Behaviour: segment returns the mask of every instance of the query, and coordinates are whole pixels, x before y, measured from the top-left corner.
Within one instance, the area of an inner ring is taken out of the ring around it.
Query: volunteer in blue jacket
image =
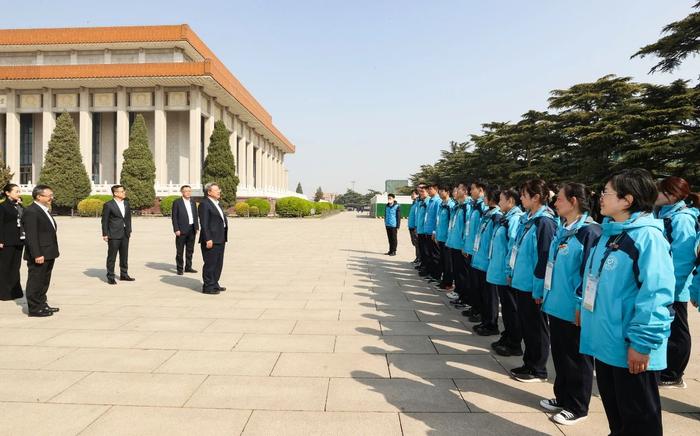
[[[590,254],[584,275],[582,307],[580,311],[581,327],[580,352],[594,357],[598,387],[612,435],[661,435],[663,431],[658,386],[658,372],[666,367],[666,350],[672,316],[669,310],[673,302],[675,282],[669,244],[664,237],[662,223],[651,215],[658,192],[655,182],[646,170],[630,169],[613,175],[607,181],[601,199],[601,213],[608,218],[603,221],[601,238]]]
[[[427,210],[427,186],[424,184],[418,184],[418,198],[415,218],[416,222],[416,229],[417,241],[420,254],[420,261],[416,268],[419,272],[426,271],[429,260],[425,253],[425,243],[424,232],[425,218]]]
[[[467,260],[462,252],[464,244],[464,229],[466,220],[465,217],[467,213],[466,194],[466,188],[464,184],[459,184],[454,190],[454,198],[456,203],[452,215],[448,229],[448,234],[446,242],[446,246],[450,249],[451,261],[453,270],[452,270],[455,286],[453,291],[447,294],[448,298],[454,301],[465,301],[468,276],[467,275]]]
[[[425,247],[424,252],[428,259],[427,269],[419,275],[429,279],[435,282],[439,282],[441,276],[440,251],[434,233],[437,223],[437,218],[441,201],[438,192],[438,186],[435,184],[430,184],[427,189],[428,197],[426,201],[427,208],[426,209],[425,221],[423,227],[423,235]]]
[[[689,297],[692,305],[700,310],[700,233],[698,233],[695,248],[696,260],[695,258],[694,269],[692,275],[691,283],[689,287]]]
[[[389,250],[385,255],[395,256],[397,247],[397,232],[400,227],[401,215],[400,204],[396,202],[394,193],[390,193],[388,196],[388,202],[386,205],[384,220],[389,244]]]
[[[556,374],[554,385],[554,398],[542,400],[540,404],[544,409],[557,413],[552,419],[559,424],[571,425],[587,418],[593,380],[593,357],[579,353],[580,339],[580,323],[575,314],[581,302],[583,274],[591,248],[596,244],[601,233],[601,228],[590,216],[590,196],[586,187],[578,183],[564,183],[560,189],[556,198],[555,206],[560,219],[556,236],[551,243],[544,284],[543,311],[548,314],[550,328],[551,352]]]
[[[463,250],[468,259],[468,273],[469,279],[467,293],[467,302],[471,307],[464,311],[463,310],[462,315],[467,317],[470,322],[481,323],[481,315],[483,303],[482,298],[482,289],[485,284],[485,272],[477,269],[472,266],[472,258],[474,254],[474,242],[479,229],[482,218],[488,208],[484,201],[484,193],[486,186],[484,183],[477,181],[470,184],[471,209],[465,227],[465,242]]]
[[[683,376],[691,355],[691,338],[688,321],[688,312],[689,288],[692,278],[691,273],[694,267],[695,259],[695,243],[698,232],[698,206],[700,202],[700,194],[691,192],[688,182],[683,178],[671,176],[664,179],[658,185],[659,194],[656,201],[657,211],[657,217],[663,221],[665,237],[670,244],[674,268],[675,282],[675,296],[673,307],[675,314],[671,327],[671,334],[668,341],[667,360],[667,368],[660,373],[659,386],[667,388],[686,388]],[[692,204],[686,205],[687,199]]]
[[[435,238],[439,248],[440,256],[440,261],[442,276],[439,285],[440,289],[445,289],[452,288],[453,281],[452,272],[452,265],[450,252],[446,244],[450,222],[452,212],[455,203],[450,197],[451,190],[448,186],[443,186],[438,189],[438,194],[441,200],[438,211],[436,228],[434,232]]]
[[[474,253],[472,257],[472,266],[483,278],[483,284],[481,288],[481,299],[482,303],[481,322],[473,327],[474,332],[481,336],[499,335],[498,320],[498,310],[499,304],[497,287],[486,282],[486,277],[490,261],[489,256],[491,241],[496,225],[500,221],[502,214],[498,205],[500,198],[500,190],[494,186],[489,186],[485,191],[485,202],[488,208],[482,218],[474,240]]]
[[[418,200],[418,192],[415,188],[411,193],[412,204],[409,211],[408,222],[408,228],[411,242],[415,249],[415,258],[412,263],[416,264],[420,263],[420,253],[419,246],[417,241],[416,226],[416,213],[418,206],[417,204]]]
[[[524,183],[520,190],[522,206],[528,211],[526,221],[519,226],[518,234],[509,256],[509,267],[511,271],[511,286],[517,290],[517,304],[525,348],[523,359],[524,365],[509,371],[512,377],[522,382],[545,382],[547,378],[546,364],[549,353],[549,329],[546,317],[536,300],[542,293],[550,246],[557,229],[557,223],[554,217],[554,213],[547,205],[549,201],[550,193],[545,181],[540,179],[533,179]]]
[[[519,356],[523,354],[521,345],[522,339],[522,333],[517,311],[516,290],[509,286],[509,278],[506,273],[509,254],[517,235],[521,217],[525,216],[519,206],[519,193],[513,189],[508,189],[500,192],[499,208],[503,215],[495,225],[489,249],[489,264],[486,277],[487,283],[496,287],[501,306],[501,313],[504,329],[499,340],[491,344],[492,349],[498,354],[504,356]]]

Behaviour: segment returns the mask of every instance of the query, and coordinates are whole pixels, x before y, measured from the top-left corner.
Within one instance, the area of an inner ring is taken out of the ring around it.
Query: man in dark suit
[[[48,306],[46,295],[49,287],[55,259],[59,257],[59,250],[56,232],[57,228],[55,220],[50,216],[50,208],[53,198],[53,193],[50,187],[45,185],[37,185],[33,190],[32,195],[34,202],[24,210],[21,221],[25,234],[26,251],[24,256],[28,267],[28,277],[26,287],[26,293],[28,308],[28,316],[33,317],[44,317],[51,316],[60,309]]]
[[[110,188],[114,199],[105,203],[103,207],[102,218],[102,236],[108,245],[108,252],[106,264],[107,270],[107,279],[109,284],[116,285],[115,275],[114,271],[117,253],[119,253],[120,281],[135,281],[128,274],[128,252],[130,235],[132,230],[131,221],[131,210],[128,202],[126,199],[126,189],[121,185],[115,185]]]
[[[228,225],[226,215],[219,203],[221,195],[220,187],[215,183],[207,183],[204,188],[206,196],[200,204],[198,212],[201,230],[199,241],[201,245],[202,255],[204,261],[203,272],[203,293],[210,294],[217,294],[227,289],[219,285],[219,279],[222,271],[225,246],[227,238]]]
[[[192,188],[188,185],[183,185],[180,190],[183,198],[175,200],[172,206],[172,222],[173,228],[176,238],[176,266],[178,275],[183,275],[183,250],[185,253],[184,272],[193,273],[198,272],[192,268],[192,259],[196,234],[199,229],[199,225],[196,202],[191,198]]]

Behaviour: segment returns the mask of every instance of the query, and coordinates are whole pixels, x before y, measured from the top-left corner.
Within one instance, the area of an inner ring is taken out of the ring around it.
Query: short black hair
[[[395,200],[395,194],[391,193],[389,193],[388,196],[390,198],[394,198]]]
[[[485,196],[488,202],[494,202],[498,203],[500,195],[500,189],[498,185],[490,185],[486,188],[485,192]]]
[[[581,212],[586,213],[590,213],[592,209],[591,198],[591,191],[584,185],[580,183],[566,182],[561,185],[560,189],[564,191],[564,195],[570,202],[572,198],[576,198]]]
[[[520,189],[520,193],[527,192],[530,197],[534,197],[536,195],[540,195],[540,203],[543,205],[547,205],[550,199],[550,193],[549,188],[544,180],[540,179],[531,179],[522,184]]]
[[[7,193],[11,192],[15,187],[18,187],[18,185],[13,183],[8,183],[3,187],[2,192],[0,196],[0,198],[4,197],[6,198],[7,197]]]
[[[111,188],[111,192],[113,196],[117,190],[124,187],[123,185],[117,184],[118,185],[113,185]]]
[[[484,182],[477,180],[475,181],[474,181],[469,185],[474,185],[479,189],[485,190],[487,187],[487,186]]]
[[[418,194],[418,190],[416,189],[414,189],[410,192],[413,194],[419,195]]]
[[[184,185],[182,185],[180,189],[180,191],[181,193],[184,189],[189,188],[191,189],[191,186],[186,184]]]
[[[513,188],[509,188],[501,191],[500,190],[500,195],[502,195],[507,199],[513,199],[516,205],[520,206],[521,202],[520,199],[520,195],[518,191]]]
[[[41,184],[35,186],[32,191],[32,198],[36,200],[36,198],[40,195],[42,195],[45,190],[52,190],[51,186]]]
[[[434,188],[438,189],[438,186],[440,186],[436,183],[431,183],[427,186],[430,188]]]
[[[628,213],[643,212],[652,212],[658,195],[658,188],[650,172],[644,169],[638,168],[634,168],[621,171],[612,175],[605,180],[605,184],[610,183],[616,192],[619,199],[623,199],[627,195],[633,196],[633,202],[627,210]]]
[[[452,189],[450,186],[446,185],[440,185],[438,188],[439,191],[444,191],[449,193],[453,190]]]

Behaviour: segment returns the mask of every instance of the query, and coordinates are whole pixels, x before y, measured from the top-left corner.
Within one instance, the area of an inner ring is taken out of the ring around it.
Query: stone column
[[[254,139],[251,134],[251,129],[249,128],[247,129],[248,135],[246,142],[246,185],[251,191],[254,187],[253,176],[254,176],[253,167],[253,158],[254,148],[253,141]]]
[[[53,130],[54,130],[56,121],[55,116],[52,110],[53,100],[52,91],[49,89],[44,89],[43,92],[42,119],[42,135],[41,139],[42,149],[42,162],[46,155]],[[91,173],[89,170],[88,172],[89,176]]]
[[[190,93],[189,126],[189,183],[196,185],[201,184],[201,93],[199,87],[192,86]]]
[[[156,169],[156,185],[164,185],[168,183],[167,178],[168,173],[167,160],[167,119],[165,109],[165,94],[162,86],[157,86],[155,90],[154,127],[154,161]]]
[[[129,123],[127,107],[127,93],[125,87],[119,87],[117,91],[117,102],[116,125],[116,173],[114,178],[117,183],[119,183],[123,164],[123,154],[127,147],[128,149],[129,137]]]
[[[255,174],[256,174],[255,185],[258,189],[265,189],[262,185],[262,164],[263,160],[262,145],[258,139],[258,147],[254,151],[256,154],[256,166],[257,166]]]
[[[80,89],[79,104],[79,139],[80,149],[84,165],[91,181],[92,179],[92,150],[93,122],[92,114],[89,109],[90,103],[89,99],[90,95],[88,89],[84,87]]]
[[[16,93],[14,89],[7,89],[6,124],[5,130],[6,138],[6,164],[14,174],[11,180],[12,183],[19,184],[20,176],[20,117],[16,110]]]

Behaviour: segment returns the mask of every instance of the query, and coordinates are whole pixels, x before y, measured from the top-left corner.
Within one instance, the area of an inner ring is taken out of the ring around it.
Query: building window
[[[100,165],[101,157],[100,159],[101,141],[101,113],[93,113],[92,124],[92,182],[99,185],[101,178],[100,169]]]
[[[33,174],[32,167],[33,135],[33,114],[20,114],[20,184],[27,184],[31,182]]]

